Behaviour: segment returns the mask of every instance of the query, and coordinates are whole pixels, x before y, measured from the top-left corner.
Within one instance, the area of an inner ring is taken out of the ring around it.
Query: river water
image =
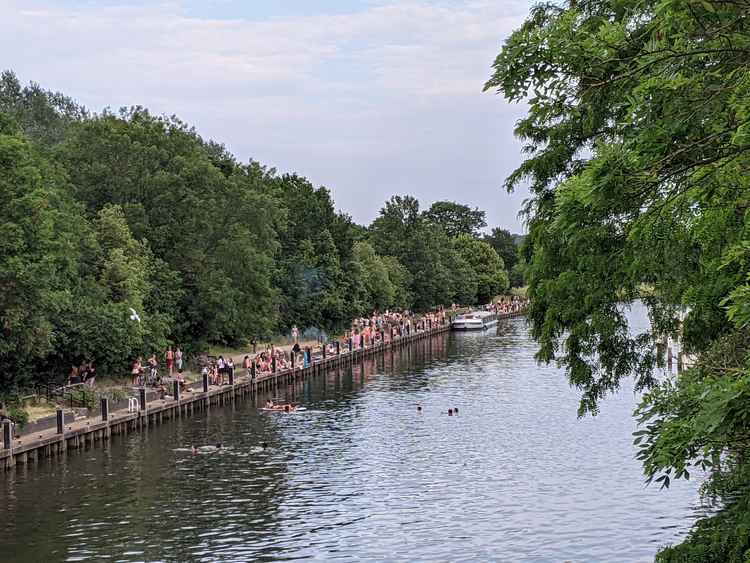
[[[296,397],[308,410],[292,414],[262,413],[250,399],[124,437],[114,437],[107,448],[98,447],[25,471],[23,467],[0,477],[0,560],[4,562],[99,561],[263,561],[313,559],[325,561],[519,561],[624,562],[651,561],[659,547],[680,540],[700,513],[696,482],[678,482],[668,492],[645,486],[632,444],[634,394],[626,389],[605,402],[597,418],[576,419],[577,397],[558,368],[537,366],[524,319],[503,321],[491,334],[446,334],[279,393]],[[186,448],[218,443],[224,448],[194,455]],[[460,416],[447,417],[447,409],[457,407]]]

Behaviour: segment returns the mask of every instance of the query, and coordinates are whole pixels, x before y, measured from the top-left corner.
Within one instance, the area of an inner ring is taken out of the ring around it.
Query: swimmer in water
[[[272,400],[270,400],[270,399],[266,401],[266,408],[274,408],[274,404]]]
[[[289,413],[291,410],[290,405],[288,404],[284,406],[284,412]]]
[[[265,442],[262,442],[261,446],[263,450],[266,450],[268,448],[268,444],[264,441]]]
[[[216,444],[216,448],[217,450],[222,448],[222,442],[221,444],[220,442]]]
[[[417,412],[421,413],[422,412],[422,408],[421,405],[417,405]]]
[[[196,445],[191,445],[191,450],[192,454],[195,454],[199,451],[198,450],[195,446]]]
[[[453,411],[452,409],[448,409],[448,416],[453,416]]]
[[[452,409],[454,410],[454,414],[457,416],[459,413],[459,409],[457,408]]]

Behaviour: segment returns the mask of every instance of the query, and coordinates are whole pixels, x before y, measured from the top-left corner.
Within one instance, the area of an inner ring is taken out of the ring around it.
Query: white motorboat
[[[489,311],[473,311],[473,312],[457,316],[452,323],[452,328],[456,330],[485,330],[494,325],[498,322],[498,317],[496,313]]]

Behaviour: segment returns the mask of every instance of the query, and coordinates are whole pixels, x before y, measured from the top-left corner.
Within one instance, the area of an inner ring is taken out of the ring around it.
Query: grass
[[[28,416],[28,421],[33,423],[41,419],[55,414],[57,409],[56,405],[45,401],[30,405],[24,408]]]

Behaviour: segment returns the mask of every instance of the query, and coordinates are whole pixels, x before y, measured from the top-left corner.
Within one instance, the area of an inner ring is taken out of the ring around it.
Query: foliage
[[[452,238],[462,235],[477,237],[480,229],[486,226],[486,216],[485,212],[477,208],[473,209],[465,205],[447,201],[439,201],[432,204],[429,210],[424,212],[424,217],[428,223],[441,229],[450,237]]]
[[[168,345],[179,345],[186,354],[197,354],[213,346],[234,346],[289,330],[291,326],[335,329],[374,309],[425,309],[457,299],[475,303],[479,282],[476,259],[458,253],[451,235],[475,233],[484,225],[484,213],[453,202],[439,202],[422,214],[416,198],[393,197],[370,228],[355,224],[349,216],[336,211],[330,192],[295,174],[280,174],[255,162],[241,163],[221,144],[205,140],[177,117],[158,117],[139,107],[93,115],[66,96],[44,90],[35,84],[23,88],[11,71],[0,74],[0,325],[0,385],[6,391],[65,376],[71,367],[92,360],[101,375],[125,373],[134,358],[156,353],[160,358]]]
[[[461,235],[452,242],[456,251],[470,267],[477,285],[476,294],[476,300],[481,303],[488,303],[497,295],[505,291],[509,286],[508,276],[504,268],[502,259],[489,243],[465,235]]]
[[[8,418],[20,428],[18,429],[23,429],[27,425],[29,421],[29,416],[28,412],[24,409],[22,404],[18,403],[8,403]]]
[[[509,230],[498,228],[493,228],[491,234],[483,237],[483,240],[492,246],[499,256],[502,258],[505,268],[510,272],[519,260],[519,246],[517,242],[518,235],[512,235]]]
[[[0,387],[5,389],[31,381],[32,367],[53,351],[56,344],[55,317],[62,311],[70,308],[73,302],[71,288],[78,278],[77,255],[80,251],[80,237],[77,231],[82,219],[78,209],[66,194],[64,180],[60,172],[36,154],[29,143],[7,117],[0,114],[0,245],[0,323],[3,337],[0,341]]]
[[[461,213],[474,214],[468,207],[448,202],[438,202],[428,212],[420,213],[419,201],[410,196],[394,196],[387,202],[370,228],[370,239],[374,248],[385,254],[393,257],[409,269],[411,281],[409,290],[414,297],[413,305],[417,309],[426,309],[436,304],[446,305],[456,302],[468,304],[485,303],[508,286],[507,274],[499,257],[490,245],[466,233],[451,238],[450,233],[460,231],[453,220],[441,222],[435,219],[437,211],[462,209]]]
[[[663,552],[662,560],[747,561],[747,504],[739,477],[748,475],[744,452],[749,419],[743,403],[749,365],[746,349],[737,345],[746,339],[750,306],[748,251],[750,136],[750,3],[709,0],[622,2],[614,0],[586,0],[561,4],[546,3],[535,6],[526,22],[506,40],[486,89],[496,89],[512,101],[527,101],[530,110],[515,128],[529,157],[507,178],[507,188],[528,183],[533,195],[526,208],[530,230],[526,249],[532,331],[540,343],[539,360],[560,362],[567,368],[569,380],[582,391],[581,412],[596,412],[598,400],[618,388],[622,378],[634,374],[637,389],[649,390],[639,410],[645,429],[636,437],[648,479],[667,485],[675,476],[687,478],[695,464],[710,471],[707,489],[715,491],[723,503],[718,513],[700,524],[683,546]],[[675,381],[658,382],[654,376],[654,337],[679,331],[679,311],[687,311],[681,331],[686,349],[701,356],[720,357],[718,350],[731,350],[721,365],[705,363]],[[652,332],[632,335],[620,302],[632,302],[645,286],[652,290],[644,297],[652,322]],[[716,464],[717,453],[729,462]]]

